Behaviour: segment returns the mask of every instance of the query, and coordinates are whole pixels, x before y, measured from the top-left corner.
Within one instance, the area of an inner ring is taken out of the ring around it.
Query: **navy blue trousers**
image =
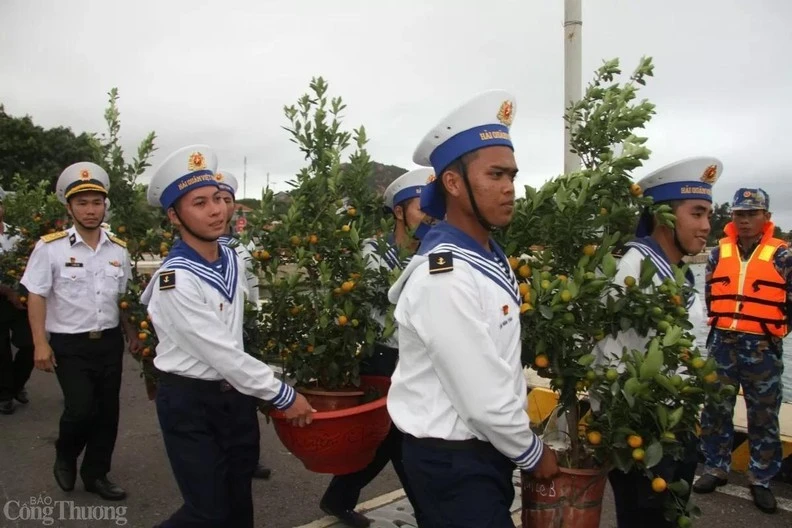
[[[156,400],[157,410],[167,454],[184,503],[168,520],[161,524],[161,528],[253,528],[252,476],[258,460],[260,442],[256,400],[218,382],[202,382],[193,379],[191,384],[184,382],[185,378],[161,375]]]
[[[482,443],[482,447],[473,449],[450,449],[424,445],[406,436],[403,443],[403,463],[407,478],[422,516],[420,528],[514,528],[510,511],[514,498],[512,475],[515,468],[513,463],[489,444]]]

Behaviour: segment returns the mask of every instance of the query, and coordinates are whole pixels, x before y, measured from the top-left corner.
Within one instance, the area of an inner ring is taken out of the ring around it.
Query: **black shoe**
[[[270,480],[272,470],[260,464],[254,469],[253,478],[265,480]]]
[[[13,414],[15,410],[14,407],[13,400],[4,400],[0,402],[0,413],[4,414],[9,415]]]
[[[716,490],[716,488],[727,484],[727,479],[721,478],[711,474],[703,474],[696,482],[693,486],[693,490],[695,493],[702,494],[710,493]]]
[[[337,517],[344,525],[356,528],[366,528],[370,526],[371,522],[368,518],[352,509],[334,509],[324,503],[320,503],[320,507],[324,513]]]
[[[28,394],[25,388],[22,388],[14,397],[18,402],[22,404],[26,404],[29,403],[29,399]]]
[[[751,485],[750,488],[753,501],[757,508],[766,513],[771,514],[777,512],[777,502],[772,492],[769,488],[759,485]]]
[[[56,457],[56,459],[53,470],[55,479],[60,488],[65,491],[73,491],[76,480],[76,461],[69,461],[61,457]]]
[[[86,491],[97,494],[102,498],[106,500],[122,500],[126,498],[127,494],[121,487],[107,479],[107,476],[84,482]]]

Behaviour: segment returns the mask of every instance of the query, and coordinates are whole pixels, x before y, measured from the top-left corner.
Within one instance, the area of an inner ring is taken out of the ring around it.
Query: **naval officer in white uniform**
[[[155,366],[161,371],[157,396],[157,411],[169,460],[185,503],[161,527],[253,527],[252,476],[259,456],[258,399],[266,400],[300,425],[310,423],[313,410],[304,397],[276,378],[270,367],[243,351],[242,330],[246,284],[240,262],[235,251],[217,242],[226,229],[227,213],[215,175],[217,161],[215,153],[206,145],[194,145],[180,149],[169,156],[155,172],[148,189],[149,203],[163,208],[181,235],[142,296],[159,338]]]
[[[545,479],[557,473],[556,457],[531,430],[526,410],[527,390],[521,363],[520,299],[516,280],[502,251],[490,237],[490,231],[510,223],[514,204],[514,179],[518,171],[509,132],[515,110],[514,96],[504,91],[493,90],[478,95],[441,120],[422,140],[413,157],[415,163],[433,168],[435,174],[421,192],[421,209],[431,217],[446,220],[435,225],[421,242],[421,246],[388,295],[396,305],[395,316],[399,326],[399,360],[394,373],[387,406],[395,425],[404,433],[403,462],[407,477],[424,517],[423,527],[513,527],[510,508],[515,494],[511,478],[515,465]]]
[[[126,491],[107,478],[117,437],[124,347],[123,328],[129,340],[130,351],[135,352],[141,347],[137,334],[122,314],[118,304],[119,296],[125,292],[131,271],[129,254],[123,241],[111,235],[100,226],[106,212],[106,198],[110,184],[109,176],[102,167],[90,162],[79,162],[66,168],[56,182],[56,195],[65,206],[74,224],[71,228],[43,236],[31,254],[21,282],[29,291],[28,313],[34,345],[34,360],[37,368],[50,372],[54,369],[63,393],[65,405],[56,444],[55,479],[62,490],[71,491],[75,484],[77,458],[86,451],[79,471],[86,489],[108,500],[120,500],[126,498]]]

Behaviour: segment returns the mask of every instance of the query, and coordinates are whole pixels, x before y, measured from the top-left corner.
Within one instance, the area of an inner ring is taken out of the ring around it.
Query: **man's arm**
[[[45,325],[46,317],[46,298],[37,294],[30,292],[28,302],[28,315],[34,346],[34,361],[36,368],[52,373],[53,367],[57,367],[53,352],[47,340]]]

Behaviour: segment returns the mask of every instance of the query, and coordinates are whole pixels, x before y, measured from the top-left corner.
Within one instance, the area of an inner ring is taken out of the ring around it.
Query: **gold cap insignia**
[[[513,105],[512,101],[507,100],[502,103],[498,112],[497,117],[499,121],[503,124],[507,126],[511,126],[513,119]]]
[[[436,179],[436,177],[434,173],[431,173],[427,179],[426,184],[429,184],[435,181]]]
[[[90,171],[87,169],[82,169],[80,173],[80,179],[83,180],[89,180],[91,177]]]
[[[744,191],[743,196],[743,197],[748,198],[750,198],[752,195],[753,194],[749,191]]]
[[[190,155],[188,163],[188,169],[192,171],[200,170],[206,168],[206,162],[204,156],[199,152],[195,152]]]
[[[704,171],[701,177],[701,181],[705,183],[710,184],[714,183],[718,179],[717,169],[717,165],[709,165]]]
[[[221,182],[224,180],[224,177],[222,173],[218,172],[219,173],[216,173],[214,178],[215,178],[216,181]]]

